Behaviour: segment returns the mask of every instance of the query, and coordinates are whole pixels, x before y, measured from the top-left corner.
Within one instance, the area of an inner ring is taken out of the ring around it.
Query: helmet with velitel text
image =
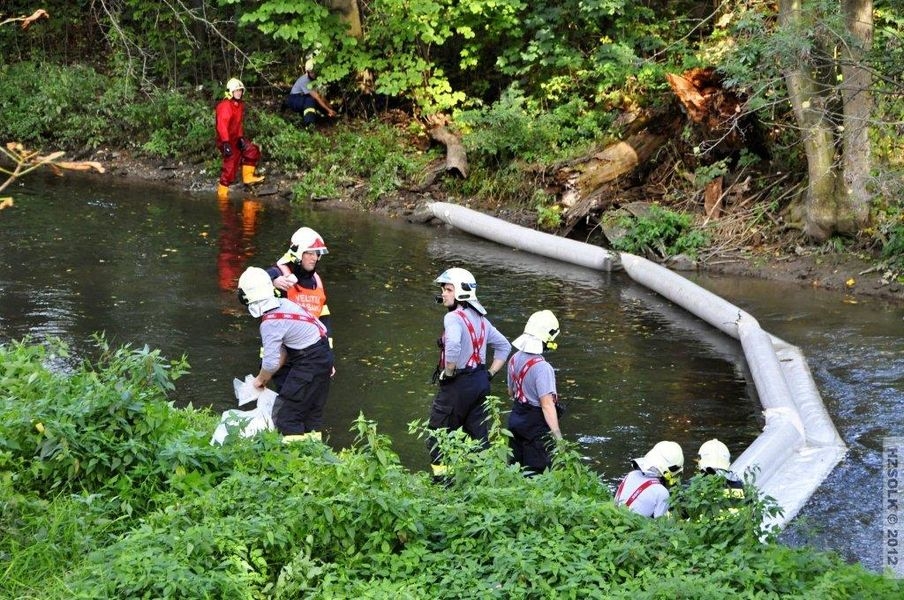
[[[632,460],[637,468],[645,474],[662,478],[667,486],[672,486],[679,482],[684,464],[684,456],[680,445],[672,441],[659,441],[645,456]]]
[[[477,284],[475,278],[470,272],[462,268],[454,267],[446,270],[435,279],[434,283],[442,287],[447,284],[453,285],[453,293],[456,300],[470,304],[473,308],[483,315],[487,312],[477,298],[476,293]]]
[[[558,320],[550,310],[543,310],[533,313],[529,318],[524,329],[524,333],[512,342],[515,347],[522,351],[534,354],[541,354],[544,349],[554,350],[558,347],[554,341],[560,332]]]
[[[717,439],[711,439],[700,446],[698,453],[698,469],[702,472],[707,472],[714,473],[718,471],[727,471],[730,467],[730,453],[726,445]]]

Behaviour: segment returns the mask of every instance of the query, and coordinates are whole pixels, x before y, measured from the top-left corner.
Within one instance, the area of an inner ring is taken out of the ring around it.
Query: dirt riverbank
[[[755,248],[743,249],[709,260],[697,268],[710,273],[732,275],[778,281],[827,290],[839,294],[839,301],[854,302],[860,297],[877,298],[904,305],[904,285],[895,281],[892,275],[876,267],[878,259],[866,252],[838,252],[807,245],[802,236],[791,231],[772,234],[770,244]],[[158,184],[174,189],[215,194],[216,174],[205,172],[201,166],[137,160],[123,153],[101,151],[91,158],[105,165],[107,173],[96,177],[112,177],[136,182]],[[410,218],[423,203],[432,200],[452,201],[441,194],[437,196],[423,190],[416,192],[406,192],[383,198],[373,206],[365,207],[353,198],[323,200],[324,205],[339,209],[366,210],[394,218]],[[268,192],[267,201],[274,204],[290,203],[294,178],[276,173],[270,173],[262,189]],[[517,210],[476,207],[505,220],[531,227],[534,216]],[[235,196],[248,193],[237,184],[232,192]]]

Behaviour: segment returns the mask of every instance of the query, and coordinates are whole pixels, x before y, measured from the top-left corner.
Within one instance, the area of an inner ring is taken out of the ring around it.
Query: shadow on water
[[[326,413],[328,442],[338,449],[354,442],[349,427],[359,413],[377,421],[407,467],[419,471],[428,465],[423,443],[407,433],[409,422],[426,418],[435,389],[428,383],[435,364],[443,309],[433,302],[436,274],[453,264],[471,269],[480,284],[479,295],[496,327],[513,340],[531,312],[548,307],[556,313],[562,326],[559,349],[548,358],[557,370],[559,392],[568,409],[561,424],[565,436],[578,442],[589,465],[610,485],[628,468],[628,461],[661,439],[674,439],[685,448],[689,473],[697,446],[713,436],[724,440],[736,455],[758,435],[762,426],[759,406],[738,343],[617,273],[600,273],[507,249],[446,228],[430,228],[353,212],[318,210],[317,205],[290,209],[280,202],[238,198],[219,203],[215,197],[118,184],[109,178],[67,177],[35,177],[13,191],[17,206],[0,214],[0,342],[30,336],[38,342],[57,336],[71,344],[73,361],[92,356],[91,333],[104,331],[112,343],[159,348],[169,357],[187,355],[193,372],[177,382],[176,403],[221,411],[234,406],[231,380],[257,370],[259,343],[256,323],[235,300],[234,282],[245,267],[271,265],[284,251],[292,232],[304,223],[322,234],[331,250],[318,267],[326,283],[335,329],[337,368]],[[882,436],[900,429],[902,316],[897,309],[840,304],[829,295],[797,297],[794,291],[754,282],[712,279],[700,282],[754,314],[767,330],[803,348],[834,420],[853,451],[802,512],[819,531],[796,526],[786,535],[791,542],[810,541],[871,562],[870,540],[878,547],[878,457]],[[849,519],[858,521],[863,535],[851,535]],[[503,382],[495,381],[494,393],[505,394]]]

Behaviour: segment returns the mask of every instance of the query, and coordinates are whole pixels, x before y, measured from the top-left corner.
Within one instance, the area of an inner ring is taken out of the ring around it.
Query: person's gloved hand
[[[237,146],[239,150],[239,151],[243,151],[245,147],[246,143],[245,139],[243,137],[239,137],[237,141]]]
[[[221,150],[224,157],[228,158],[232,156],[233,152],[231,145],[227,142],[224,142],[222,145]]]
[[[456,376],[456,374],[449,375],[445,370],[441,370],[439,376],[439,385],[445,385],[451,382]]]

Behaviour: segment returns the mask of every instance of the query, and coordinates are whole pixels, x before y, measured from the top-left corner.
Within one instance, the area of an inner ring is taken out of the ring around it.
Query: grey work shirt
[[[506,360],[511,350],[511,345],[505,337],[491,324],[489,320],[472,309],[459,309],[446,313],[443,320],[444,328],[443,338],[445,365],[453,364],[459,369],[476,366],[471,359],[474,355],[475,349],[471,334],[465,320],[471,325],[477,340],[483,335],[482,342],[477,350],[480,364],[486,364],[487,347],[491,347],[493,351],[493,359]]]
[[[308,317],[314,321],[274,318],[276,319],[262,319],[260,325],[260,331],[263,347],[262,368],[273,373],[280,367],[280,351],[282,347],[299,350],[313,345],[320,341],[326,334],[326,327],[305,309],[285,298],[280,298],[280,307],[267,311],[264,315],[278,313]]]
[[[657,477],[646,475],[641,470],[633,470],[626,475],[621,486],[620,493],[616,493],[615,502],[619,505],[624,505],[635,491],[647,481],[652,480],[656,482],[641,491],[628,508],[634,512],[647,517],[660,517],[669,511],[669,490],[658,481]]]
[[[540,398],[551,394],[556,400],[557,392],[554,368],[544,359],[532,365],[525,374],[521,383],[521,392],[528,405],[540,407]],[[527,362],[540,355],[517,351],[510,360],[508,366],[508,387],[513,400],[522,402],[522,398],[513,397],[518,391],[516,382],[521,373],[522,369]]]
[[[305,74],[298,78],[291,89],[290,94],[298,94],[309,95],[313,88],[311,79],[306,72]]]

